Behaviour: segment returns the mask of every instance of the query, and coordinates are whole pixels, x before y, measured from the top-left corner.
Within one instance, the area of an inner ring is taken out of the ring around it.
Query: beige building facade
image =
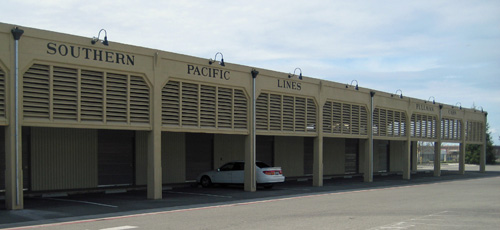
[[[460,143],[460,172],[464,173],[465,144],[484,144],[487,113],[394,94],[303,76],[298,72],[291,74],[230,63],[220,65],[219,61],[111,42],[107,44],[89,38],[0,23],[0,137],[0,190],[4,193],[7,209],[23,209],[25,193],[64,191],[82,191],[122,187],[146,187],[148,199],[162,199],[162,185],[191,182],[201,172],[217,168],[227,161],[245,160],[245,191],[256,191],[254,162],[258,160],[282,167],[285,176],[289,178],[312,176],[313,186],[322,186],[323,180],[333,176],[358,175],[371,182],[375,173],[401,172],[405,179],[410,179],[412,171],[416,171],[416,141],[437,142],[435,153],[438,160],[442,142]],[[485,170],[484,146],[481,155],[481,171]],[[434,174],[440,176],[440,164],[436,160]]]

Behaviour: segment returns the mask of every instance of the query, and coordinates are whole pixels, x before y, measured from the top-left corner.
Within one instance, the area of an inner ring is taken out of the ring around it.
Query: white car
[[[197,177],[197,182],[203,186],[201,187],[209,187],[213,184],[244,184],[244,161],[233,161],[225,164],[216,170],[212,171],[205,172],[201,174]],[[283,175],[281,167],[272,167],[262,162],[256,162],[256,179],[257,184],[262,185],[266,188],[272,188],[273,185],[277,183],[281,183],[285,181],[285,177]]]

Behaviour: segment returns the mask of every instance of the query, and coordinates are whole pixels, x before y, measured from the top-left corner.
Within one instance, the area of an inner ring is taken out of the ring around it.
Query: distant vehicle
[[[203,187],[209,187],[213,184],[244,184],[244,161],[233,161],[225,164],[219,168],[213,171],[204,172],[197,177],[197,182]],[[272,188],[274,184],[284,182],[285,178],[283,175],[281,167],[272,167],[268,165],[263,162],[256,162],[256,181],[258,185],[262,185],[266,188]]]

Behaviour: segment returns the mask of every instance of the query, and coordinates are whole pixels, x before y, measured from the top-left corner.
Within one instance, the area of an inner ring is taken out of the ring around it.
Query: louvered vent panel
[[[283,96],[283,130],[286,131],[294,131],[294,97],[290,96]]]
[[[5,118],[6,117],[5,104],[5,92],[6,94],[5,87],[5,73],[1,68],[0,71],[0,116],[1,118]]]
[[[77,120],[78,91],[78,70],[70,68],[54,67],[53,72],[53,119],[70,120]]]
[[[282,108],[281,95],[271,94],[270,101],[270,129],[273,130],[281,130],[282,113]]]
[[[352,105],[351,108],[351,134],[355,134],[358,135],[360,134],[360,106],[358,105]]]
[[[332,125],[333,125],[332,129],[333,133],[337,134],[341,134],[342,132],[342,103],[334,102],[333,101],[332,108]]]
[[[349,104],[343,104],[342,107],[342,123],[341,128],[342,126],[342,131],[340,131],[344,134],[350,134],[351,128],[351,105]]]
[[[198,126],[198,103],[199,105],[198,85],[190,83],[182,83],[182,126]]]
[[[268,125],[269,119],[268,121],[269,115],[269,94],[265,93],[261,93],[256,100],[256,129],[261,130],[268,130]]]
[[[127,122],[127,76],[125,75],[108,73],[106,77],[106,118],[107,122]]]
[[[317,116],[316,109],[316,105],[313,99],[309,99],[308,97],[307,102],[307,131],[310,132],[316,132]]]
[[[23,77],[23,112],[25,118],[44,118],[49,119],[50,117],[49,111],[50,111],[50,67],[47,65],[43,65],[35,64],[26,71]]]
[[[232,89],[224,88],[219,88],[218,95],[218,127],[221,128],[232,128],[232,116],[233,112],[232,105],[233,91]]]
[[[133,123],[149,123],[150,115],[150,93],[149,88],[143,77],[135,76],[130,76],[130,121]]]
[[[378,136],[380,135],[380,109],[376,108],[375,107],[373,114],[373,135]]]
[[[390,110],[387,110],[387,131],[386,135],[389,136],[394,136],[395,122],[395,116],[394,111]]]
[[[434,116],[418,114],[412,114],[411,121],[411,127],[410,131],[412,137],[430,139],[436,138],[436,119]],[[401,130],[402,128],[402,134],[400,135],[404,135],[406,134],[406,130],[404,130],[404,125],[406,118],[406,114],[402,113],[401,124],[402,122]]]
[[[203,127],[216,127],[216,87],[212,86],[201,85],[200,112],[200,125]]]
[[[332,133],[332,102],[326,102],[323,107],[323,132],[326,133]]]
[[[406,113],[402,112],[399,114],[401,115],[400,124],[399,135],[402,136],[406,136],[407,134],[406,127],[407,129],[406,125],[407,121]]]
[[[300,131],[302,132],[306,130],[306,100],[305,98],[297,97],[295,99],[295,129],[296,131]]]
[[[80,85],[81,92],[81,99],[80,97],[81,105],[81,121],[103,121],[103,85],[104,73],[95,71],[81,70],[81,87]]]
[[[367,135],[368,133],[368,128],[367,130],[368,124],[368,115],[367,108],[365,106],[361,106],[360,121],[360,134],[363,135]]]
[[[380,136],[387,136],[387,110],[385,109],[380,109],[380,126],[379,124],[380,130]]]
[[[245,129],[247,128],[248,120],[248,102],[247,98],[242,90],[236,89],[234,91],[234,128],[239,129]]]
[[[180,82],[176,81],[169,81],[162,90],[162,123],[169,125],[180,125]]]

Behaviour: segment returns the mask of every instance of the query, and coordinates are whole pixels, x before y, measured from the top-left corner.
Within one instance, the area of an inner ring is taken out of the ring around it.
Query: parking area
[[[500,176],[500,166],[488,166],[486,173],[480,173],[476,171],[467,171],[465,175],[461,175],[455,170],[443,170],[440,177],[434,177],[432,172],[424,170],[412,175],[412,180],[403,180],[401,175],[376,175],[373,183],[364,183],[361,177],[324,179],[324,187],[313,187],[311,180],[289,180],[270,189],[259,188],[256,192],[244,192],[241,186],[215,186],[211,188],[202,188],[198,186],[183,186],[171,188],[165,187],[162,200],[146,200],[146,190],[137,190],[120,193],[105,193],[77,194],[65,196],[59,196],[55,194],[48,196],[26,197],[25,202],[25,209],[8,211],[0,208],[0,228],[21,226],[77,220],[125,215],[170,210],[209,206],[223,204],[243,202],[325,193],[331,193],[389,187],[396,187],[430,183],[439,183],[454,180],[465,180]],[[4,207],[3,200],[0,200],[0,207]]]

